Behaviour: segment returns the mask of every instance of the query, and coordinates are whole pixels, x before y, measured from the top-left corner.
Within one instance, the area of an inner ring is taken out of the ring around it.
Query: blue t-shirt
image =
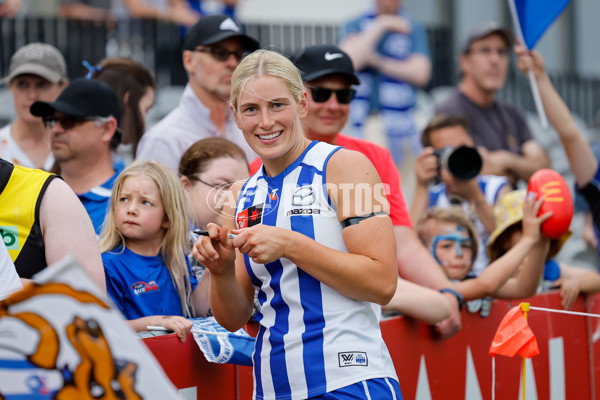
[[[118,176],[125,166],[122,162],[120,163],[113,163],[113,167],[116,171],[111,178],[103,184],[91,189],[89,192],[79,195],[77,195],[86,210],[92,221],[96,235],[99,235],[109,208],[110,200],[114,184]]]
[[[170,273],[160,254],[155,256],[142,256],[122,247],[118,247],[101,255],[105,271],[107,293],[127,319],[134,319],[154,315],[184,315],[181,306],[180,298]],[[187,264],[192,293],[198,283],[188,263]]]

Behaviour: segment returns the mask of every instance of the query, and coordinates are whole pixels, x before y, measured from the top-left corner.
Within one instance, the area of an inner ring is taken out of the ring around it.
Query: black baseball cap
[[[215,44],[226,39],[236,37],[240,39],[245,50],[251,52],[259,48],[259,42],[253,38],[243,33],[241,29],[235,21],[226,15],[220,14],[202,16],[188,31],[184,37],[183,50],[193,50],[200,45],[210,45]]]
[[[357,85],[361,83],[355,73],[352,61],[350,57],[338,47],[333,45],[316,45],[306,47],[294,60],[295,65],[301,71],[303,81],[311,81],[331,74],[342,75],[352,84]]]
[[[110,86],[95,79],[77,78],[70,83],[60,94],[55,102],[48,102],[36,101],[31,105],[30,110],[33,115],[40,117],[48,117],[53,115],[57,111],[63,114],[75,117],[103,117],[114,116],[119,124],[120,123],[121,113],[119,102],[116,93]]]
[[[464,42],[461,50],[461,54],[468,54],[471,44],[476,41],[484,38],[493,34],[497,34],[501,36],[505,41],[508,47],[512,46],[514,42],[514,37],[513,33],[509,30],[501,27],[494,21],[488,21],[476,27],[470,31],[466,38]]]

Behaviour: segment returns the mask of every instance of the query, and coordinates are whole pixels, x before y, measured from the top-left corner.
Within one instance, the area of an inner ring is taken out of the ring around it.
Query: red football
[[[573,200],[567,184],[563,177],[556,171],[549,169],[542,169],[537,171],[531,176],[528,186],[528,190],[537,194],[537,198],[544,197],[538,216],[550,211],[554,212],[552,216],[541,225],[541,232],[549,238],[556,239],[563,235],[569,228],[574,212]]]

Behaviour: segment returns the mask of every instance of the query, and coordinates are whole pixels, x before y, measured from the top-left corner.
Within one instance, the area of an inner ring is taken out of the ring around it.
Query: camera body
[[[482,159],[478,152],[474,147],[464,146],[457,147],[449,146],[445,147],[434,152],[438,159],[439,166],[447,170],[456,178],[460,180],[469,180],[475,177],[480,173],[482,166]]]

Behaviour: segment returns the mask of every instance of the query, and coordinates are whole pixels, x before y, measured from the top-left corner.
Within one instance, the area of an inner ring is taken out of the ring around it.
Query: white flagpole
[[[530,85],[536,108],[540,121],[541,125],[544,129],[548,128],[548,122],[547,118],[542,102],[538,86],[533,71],[529,70],[527,75],[528,75]],[[523,46],[527,47],[522,32],[515,5],[513,0],[507,0],[509,7],[514,27],[515,27],[516,34],[520,41]]]

